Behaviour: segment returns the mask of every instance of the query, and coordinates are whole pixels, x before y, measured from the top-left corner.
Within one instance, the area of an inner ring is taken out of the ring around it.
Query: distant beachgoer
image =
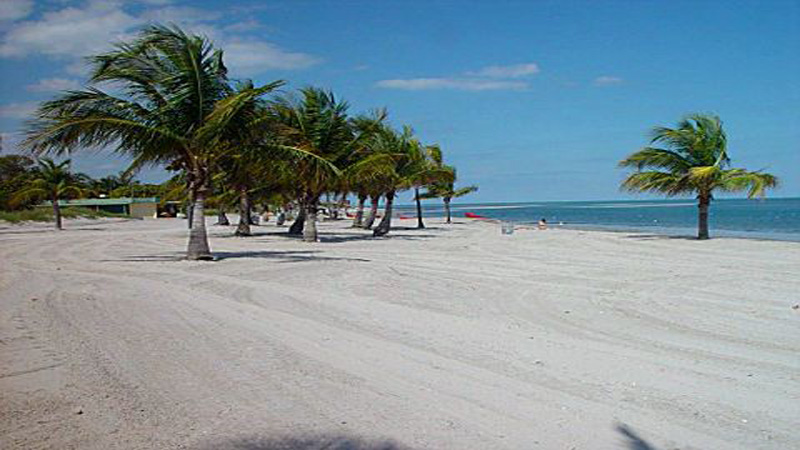
[[[542,218],[538,223],[538,229],[541,230],[546,230],[547,228],[547,222],[545,218]]]

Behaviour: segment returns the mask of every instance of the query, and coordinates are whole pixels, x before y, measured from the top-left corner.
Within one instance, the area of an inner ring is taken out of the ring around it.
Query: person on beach
[[[546,230],[547,228],[547,222],[545,218],[541,218],[539,222],[538,223],[538,229],[541,230]]]

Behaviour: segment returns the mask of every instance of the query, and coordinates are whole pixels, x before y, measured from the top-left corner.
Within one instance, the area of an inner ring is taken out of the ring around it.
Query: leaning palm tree
[[[406,127],[401,134],[385,124],[379,132],[372,137],[371,147],[376,155],[380,155],[389,161],[385,171],[372,182],[373,193],[372,198],[372,211],[365,226],[371,226],[377,213],[378,201],[381,195],[386,199],[383,216],[379,224],[373,231],[373,236],[384,236],[390,232],[393,206],[397,191],[408,187],[408,177],[412,165],[411,161],[414,157],[414,153],[419,150],[419,145],[415,142],[411,129]]]
[[[49,158],[41,158],[38,162],[39,166],[35,177],[27,182],[22,189],[16,192],[12,198],[12,204],[19,204],[28,202],[32,200],[40,200],[47,199],[52,203],[56,229],[62,230],[62,219],[59,200],[77,197],[84,195],[85,190],[76,175],[69,171],[71,161],[67,160],[57,164]]]
[[[271,124],[275,137],[274,145],[278,148],[286,148],[311,154],[315,158],[306,158],[296,163],[294,169],[296,184],[296,196],[301,209],[296,226],[291,227],[289,232],[296,231],[302,226],[303,241],[315,242],[318,238],[316,221],[320,198],[326,192],[336,190],[341,172],[339,168],[353,150],[357,148],[366,137],[365,133],[354,131],[347,117],[348,103],[339,100],[331,93],[317,88],[309,87],[300,90],[300,98],[282,97],[275,101],[271,108],[272,116]]]
[[[421,199],[427,198],[420,194],[420,188],[424,186],[431,186],[437,184],[452,184],[455,180],[455,171],[453,167],[444,164],[443,155],[441,149],[438,145],[429,145],[424,147],[424,151],[419,153],[421,157],[415,162],[418,173],[415,178],[414,189],[414,197],[416,205],[417,219],[417,229],[425,229],[423,218]]]
[[[213,163],[231,149],[227,139],[252,122],[246,105],[282,85],[281,81],[236,92],[230,87],[222,52],[204,37],[186,34],[179,27],[147,26],[133,42],[119,44],[111,52],[91,58],[93,69],[89,82],[94,86],[80,91],[71,91],[52,101],[42,103],[31,125],[24,145],[34,152],[67,153],[82,147],[109,147],[119,153],[134,158],[133,166],[162,165],[182,172],[185,177],[190,201],[191,228],[187,248],[187,259],[212,260],[206,232],[204,210],[206,198],[209,194]],[[115,88],[114,92],[106,92],[95,86],[107,82]]]
[[[452,223],[451,214],[451,203],[452,199],[462,197],[477,191],[478,187],[474,185],[456,189],[453,182],[448,182],[444,183],[437,183],[429,186],[427,191],[421,194],[422,199],[442,198],[444,206],[446,223],[448,224]]]
[[[391,160],[382,155],[375,152],[371,145],[375,141],[371,138],[379,133],[387,116],[387,111],[383,109],[377,109],[368,114],[360,115],[351,119],[351,126],[356,134],[361,136],[359,145],[353,146],[351,151],[341,160],[342,175],[339,179],[339,191],[344,192],[353,192],[357,198],[357,206],[353,221],[352,227],[359,228],[364,227],[364,209],[366,200],[369,196],[376,179],[386,172],[391,164]],[[377,208],[377,202],[373,205]]]
[[[378,215],[379,203],[381,195],[381,190],[376,186],[369,189],[367,195],[370,200],[370,208],[368,212],[366,217],[363,221],[362,228],[367,230],[371,229]]]
[[[373,231],[373,236],[383,236],[389,233],[391,226],[393,203],[398,191],[414,188],[425,185],[437,180],[448,180],[447,171],[431,164],[426,150],[413,135],[413,130],[409,127],[404,127],[402,132],[398,132],[384,125],[381,132],[376,134],[374,146],[376,152],[391,159],[392,163],[390,167],[383,170],[380,176],[375,179],[376,186],[382,186],[386,201],[384,215],[378,226]]]
[[[730,161],[727,149],[727,138],[718,116],[694,114],[680,121],[675,128],[659,127],[653,128],[651,144],[621,161],[618,166],[637,169],[623,181],[621,187],[631,192],[653,192],[671,196],[695,194],[698,200],[698,239],[709,239],[708,212],[714,191],[731,192],[747,192],[748,198],[765,195],[766,189],[777,187],[778,181],[775,176],[761,171],[749,171],[738,168],[729,168]],[[665,148],[656,147],[652,144],[662,144]]]

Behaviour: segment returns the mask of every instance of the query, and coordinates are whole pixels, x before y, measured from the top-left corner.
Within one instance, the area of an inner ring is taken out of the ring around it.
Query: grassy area
[[[0,221],[6,221],[12,223],[17,223],[29,221],[38,222],[54,222],[54,215],[51,208],[33,208],[35,209],[16,211],[4,211],[0,210]],[[73,207],[68,207],[61,210],[63,218],[85,218],[94,219],[104,217],[128,217],[123,214],[119,214],[102,211],[95,211],[87,208]]]

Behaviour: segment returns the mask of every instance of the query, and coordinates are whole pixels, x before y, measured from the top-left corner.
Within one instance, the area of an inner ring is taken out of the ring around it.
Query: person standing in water
[[[538,223],[538,229],[541,230],[546,230],[547,228],[547,222],[545,218],[541,218]]]

